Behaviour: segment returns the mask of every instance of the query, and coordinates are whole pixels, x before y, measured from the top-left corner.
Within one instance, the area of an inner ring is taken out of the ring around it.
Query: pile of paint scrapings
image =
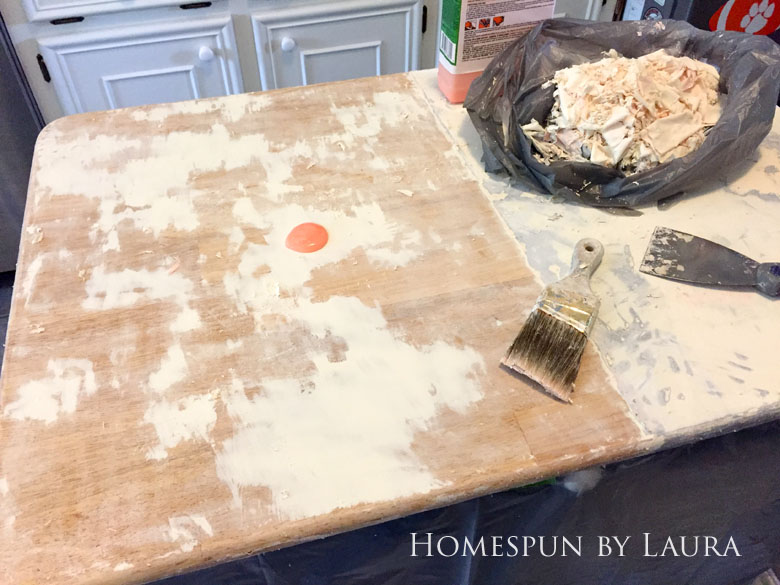
[[[708,130],[718,121],[721,112],[718,71],[711,65],[686,57],[673,57],[663,49],[635,59],[624,58],[612,49],[599,61],[581,64],[557,71],[554,77],[545,86],[555,85],[555,103],[543,127],[536,119],[520,127],[536,149],[535,158],[546,164],[558,160],[587,161],[619,169],[629,174],[651,168],[670,159],[686,155],[702,144]]]

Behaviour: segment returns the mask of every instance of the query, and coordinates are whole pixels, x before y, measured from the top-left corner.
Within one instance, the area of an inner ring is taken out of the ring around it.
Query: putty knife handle
[[[590,277],[599,265],[603,257],[604,249],[602,245],[598,240],[591,238],[584,238],[575,245],[572,262],[571,275]]]
[[[770,296],[780,296],[780,263],[762,263],[757,266],[756,281],[756,287],[763,293]]]

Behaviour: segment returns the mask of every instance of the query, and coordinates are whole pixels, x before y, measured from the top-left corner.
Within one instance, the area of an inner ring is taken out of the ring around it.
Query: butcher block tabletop
[[[726,243],[761,262],[780,249],[780,202],[773,174],[780,168],[780,135],[774,131],[753,159],[706,193],[636,215],[621,215],[567,204],[485,175],[479,163],[479,144],[462,108],[448,105],[435,90],[435,72],[423,72],[276,91],[80,115],[57,120],[43,131],[36,146],[0,387],[0,584],[133,584],[312,539],[775,418],[780,411],[776,358],[780,304],[758,294],[689,287],[640,274],[636,269],[654,225],[664,224]],[[599,238],[607,251],[592,283],[603,304],[577,380],[573,404],[563,404],[497,366],[544,285],[566,273],[575,241],[586,236]],[[325,227],[328,241],[303,250],[292,241],[302,223]]]

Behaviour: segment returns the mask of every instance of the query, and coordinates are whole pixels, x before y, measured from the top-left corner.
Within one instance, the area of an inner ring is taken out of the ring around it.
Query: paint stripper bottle
[[[472,81],[482,72],[492,59],[523,32],[544,20],[552,17],[555,0],[443,0],[439,48],[438,86],[451,103],[462,103]]]

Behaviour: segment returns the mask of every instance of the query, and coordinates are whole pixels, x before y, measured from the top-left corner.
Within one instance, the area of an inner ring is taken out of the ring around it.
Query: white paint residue
[[[420,232],[415,231],[401,232],[394,238],[395,242],[384,244],[378,243],[367,247],[365,251],[369,260],[376,263],[393,266],[403,266],[420,256],[422,247],[422,236]]]
[[[155,271],[126,269],[120,272],[106,272],[105,267],[101,265],[94,268],[85,286],[87,297],[82,304],[83,308],[93,310],[105,310],[121,307],[131,306],[141,299],[162,299],[170,297],[177,299],[186,298],[192,289],[192,283],[184,278],[181,274],[169,274],[166,268],[159,268]]]
[[[198,226],[197,214],[193,204],[193,189],[185,190],[190,173],[197,170],[182,163],[185,159],[180,156],[178,161],[172,160],[166,145],[162,147],[162,156],[131,160],[126,163],[126,170],[120,175],[105,174],[101,181],[115,181],[97,206],[101,215],[92,227],[91,238],[96,242],[102,233],[104,245],[110,249],[113,244],[111,234],[122,221],[130,220],[137,229],[151,232],[156,237],[165,229],[170,228],[189,232]],[[95,188],[83,182],[89,179],[96,181],[95,174],[84,173],[84,178],[73,185],[77,193],[93,193]],[[178,134],[170,134],[167,140],[178,143]],[[154,176],[142,176],[151,172]],[[108,185],[99,186],[108,189]],[[159,142],[159,138],[151,141]]]
[[[254,244],[249,244],[243,255],[238,274],[234,273],[226,273],[223,279],[223,285],[227,294],[235,300],[238,310],[243,313],[247,313],[247,305],[271,296],[278,297],[280,293],[279,284],[267,278],[257,281],[251,278],[253,274],[264,266],[268,253],[267,247]]]
[[[229,351],[233,351],[243,346],[243,339],[234,340],[228,339],[225,341],[226,349]]]
[[[170,325],[170,330],[175,333],[183,333],[197,329],[203,325],[199,314],[196,310],[189,306],[185,306]]]
[[[312,158],[312,149],[306,142],[298,141],[293,146],[281,150],[273,149],[269,142],[262,140],[257,146],[258,150],[255,152],[257,159],[263,167],[266,173],[266,181],[265,185],[267,196],[274,201],[281,201],[283,196],[288,193],[303,191],[303,186],[287,183],[293,176],[293,163]]]
[[[94,393],[97,387],[92,362],[85,359],[72,359],[62,358],[49,360],[47,367],[48,377],[27,382],[19,387],[17,400],[5,406],[4,415],[19,420],[31,419],[51,423],[57,420],[60,413],[69,414],[75,412],[79,399]]]
[[[213,536],[213,532],[210,525],[202,515],[188,515],[169,518],[168,526],[162,530],[167,541],[178,544],[181,552],[191,552],[199,543],[198,536],[201,532],[209,536]]]
[[[403,92],[386,91],[382,92],[375,92],[373,96],[373,101],[377,109],[381,112],[382,122],[392,127],[411,125],[422,117],[428,115],[428,109],[421,104],[413,93],[409,92]]]
[[[167,457],[167,450],[177,446],[180,442],[194,439],[209,440],[209,434],[217,420],[213,399],[209,394],[199,396],[189,396],[173,402],[166,401],[152,402],[145,413],[143,422],[154,426],[160,443],[147,452],[147,459],[158,460]]]
[[[104,253],[112,250],[116,251],[120,251],[120,247],[117,230],[114,228],[108,232],[105,243],[103,244],[102,249]]]
[[[380,132],[382,127],[382,119],[378,116],[368,116],[366,112],[365,105],[346,106],[340,107],[332,106],[330,111],[334,118],[344,127],[345,133],[337,135],[333,137],[333,143],[341,142],[344,146],[343,150],[354,145],[356,138],[368,138],[377,136]]]
[[[203,515],[193,514],[189,515],[190,519],[206,534],[209,536],[213,536],[213,530],[210,524],[206,518]]]
[[[262,115],[262,110],[266,109],[272,102],[272,98],[262,92],[237,96],[229,96],[221,98],[217,101],[213,99],[195,100],[173,104],[160,104],[141,109],[135,109],[132,113],[132,118],[139,122],[161,122],[172,115],[193,115],[217,113],[224,122],[235,123],[253,115]]]
[[[267,267],[274,282],[284,289],[298,288],[308,281],[314,269],[337,262],[349,256],[352,251],[362,248],[371,261],[384,265],[401,266],[422,255],[421,234],[407,226],[398,225],[387,220],[380,206],[373,203],[351,207],[350,215],[342,211],[312,209],[290,203],[261,215],[253,206],[249,198],[240,198],[232,210],[237,221],[267,230],[267,245],[249,244],[242,256],[238,269],[239,280],[229,273],[225,278],[226,289],[241,302],[242,307],[254,298],[264,297],[269,289],[258,289],[252,278],[263,267]],[[285,240],[290,230],[302,222],[314,222],[323,225],[329,234],[328,243],[323,249],[311,254],[302,254],[286,249]]]
[[[188,371],[187,361],[180,344],[176,344],[168,348],[166,355],[162,358],[159,369],[151,374],[148,381],[149,387],[157,393],[162,393],[172,386],[176,383],[184,379]]]
[[[223,391],[221,396],[235,425],[234,435],[222,443],[216,459],[218,476],[231,488],[237,505],[241,504],[241,488],[248,486],[267,486],[273,491],[276,512],[290,518],[317,516],[340,506],[350,506],[361,502],[384,501],[429,491],[441,484],[410,449],[416,433],[427,428],[428,422],[444,407],[461,413],[482,396],[477,376],[485,368],[480,354],[469,348],[459,349],[440,341],[419,349],[406,343],[390,331],[380,309],[365,306],[355,297],[332,297],[322,303],[313,303],[305,298],[277,300],[286,317],[305,323],[314,337],[332,336],[345,341],[346,361],[330,361],[328,354],[308,350],[317,372],[306,378],[267,380],[258,395],[248,399],[241,380],[234,379],[231,388]]]
[[[94,268],[84,286],[87,297],[82,303],[82,307],[89,310],[103,310],[131,306],[140,301],[171,299],[179,305],[179,313],[175,315],[170,326],[172,332],[177,333],[191,331],[200,327],[202,323],[199,314],[189,304],[193,283],[179,272],[172,273],[164,266],[153,271],[128,269],[118,272],[107,272],[103,265]]]
[[[251,197],[242,197],[237,199],[233,206],[232,212],[235,219],[242,223],[261,228],[267,227],[268,223],[266,218],[258,212],[252,203]]]
[[[369,152],[376,142],[381,131],[385,126],[392,127],[402,125],[407,126],[411,125],[422,117],[428,115],[428,111],[412,94],[405,92],[376,92],[371,99],[357,105],[341,106],[332,105],[330,112],[334,119],[342,125],[344,132],[334,134],[330,136],[330,142],[340,147],[343,152],[355,145],[357,139],[363,139],[364,146]],[[320,151],[324,156],[328,153]]]
[[[38,274],[42,266],[45,254],[39,254],[29,264],[22,280],[21,292],[26,298],[26,302],[29,300],[31,292]]]
[[[114,566],[113,571],[118,572],[128,570],[133,568],[135,566],[131,563],[129,563],[125,561],[123,561]]]
[[[229,236],[230,249],[228,250],[232,253],[236,253],[245,239],[245,236],[242,229],[238,226],[234,226],[231,230]]]
[[[1,496],[5,496],[9,493],[9,488],[8,483],[6,478],[0,478],[0,494]]]
[[[35,226],[31,225],[26,228],[26,233],[30,235],[30,243],[35,244],[40,243],[43,239],[43,232],[41,226]]]
[[[218,170],[227,171],[252,165],[263,167],[266,174],[264,185],[269,198],[279,201],[287,193],[300,191],[303,187],[289,182],[293,175],[293,164],[308,162],[313,153],[311,147],[303,141],[286,148],[271,143],[258,133],[237,136],[224,125],[216,122],[208,133],[185,131],[152,134],[141,139],[118,136],[96,136],[89,140],[65,140],[57,125],[50,126],[40,137],[42,143],[51,143],[51,152],[67,152],[67,156],[52,157],[35,173],[40,188],[35,193],[50,193],[54,198],[58,195],[80,195],[99,199],[98,206],[99,215],[90,232],[92,241],[103,246],[106,251],[119,249],[115,231],[120,223],[128,221],[138,230],[142,230],[158,237],[163,230],[193,231],[199,224],[195,201],[200,197],[212,195],[209,189],[200,190],[193,185],[193,176]],[[74,158],[97,165],[121,163],[116,172],[72,173],[71,162]],[[173,113],[169,107],[133,113],[138,119],[148,119]],[[252,110],[257,103],[242,96],[227,110]],[[155,156],[128,156],[128,153],[141,152],[154,151]],[[207,142],[209,147],[200,147]]]
[[[380,171],[388,171],[391,167],[391,163],[385,159],[381,157],[373,156],[368,162],[368,167],[373,170]]]

